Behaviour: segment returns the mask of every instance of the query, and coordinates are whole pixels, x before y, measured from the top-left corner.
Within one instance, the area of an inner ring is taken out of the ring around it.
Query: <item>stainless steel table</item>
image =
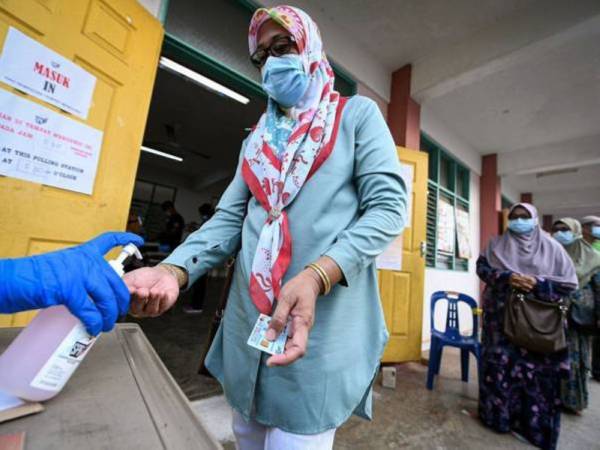
[[[149,450],[160,449],[184,450],[189,449],[211,450],[223,448],[207,432],[195,415],[187,399],[165,367],[138,325],[134,324],[118,324],[111,333],[103,334],[61,393],[53,399],[44,403],[46,410],[41,413],[0,424],[0,435],[26,431],[26,450],[139,449]],[[0,352],[5,349],[20,329],[0,328]]]

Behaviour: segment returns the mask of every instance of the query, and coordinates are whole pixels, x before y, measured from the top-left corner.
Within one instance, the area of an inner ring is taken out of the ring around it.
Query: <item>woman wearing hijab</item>
[[[556,449],[560,428],[560,378],[568,368],[568,356],[567,351],[546,355],[537,354],[516,346],[509,341],[503,331],[504,311],[513,288],[533,295],[538,299],[550,302],[557,302],[577,287],[577,279],[572,262],[563,247],[539,227],[537,210],[531,204],[519,203],[510,209],[508,229],[504,234],[492,240],[477,262],[477,273],[486,286],[483,295],[483,323],[479,415],[484,424],[499,432],[514,432],[521,435],[534,445],[544,449]]]
[[[580,222],[582,226],[582,233],[584,241],[588,243],[598,252],[600,252],[600,216],[589,215],[582,218]],[[600,336],[596,335],[591,337],[592,347],[592,357],[591,370],[592,378],[597,381],[600,381]]]
[[[234,430],[240,449],[331,449],[335,430],[353,414],[371,418],[371,388],[388,335],[379,298],[374,260],[403,229],[406,212],[406,192],[393,139],[375,102],[363,97],[342,98],[334,89],[334,76],[323,49],[318,27],[306,13],[294,7],[281,6],[257,10],[250,23],[249,44],[252,63],[262,72],[263,87],[269,96],[267,109],[243,144],[239,164],[233,181],[222,196],[215,215],[172,253],[162,266],[131,272],[124,278],[133,296],[132,313],[156,317],[174,304],[180,287],[191,285],[199,276],[237,253],[234,277],[224,318],[206,360],[206,366],[222,384],[226,396],[234,411]],[[290,332],[284,353],[272,357],[246,344],[260,313],[273,316],[267,337],[273,340],[290,319]]]
[[[589,243],[582,238],[582,227],[578,221],[572,218],[562,218],[554,223],[552,228],[553,236],[557,241],[563,245],[574,264],[580,288],[570,294],[570,300],[573,305],[578,304],[600,305],[600,253],[596,252]],[[588,389],[587,382],[590,358],[589,337],[588,330],[581,329],[575,322],[571,320],[567,335],[569,347],[570,371],[569,378],[563,381],[561,393],[563,407],[572,412],[579,413],[588,406]],[[600,313],[600,308],[595,308],[596,314]]]
[[[582,229],[582,235],[583,239],[591,245],[595,250],[600,252],[600,217],[598,216],[589,215],[582,218],[580,222]]]

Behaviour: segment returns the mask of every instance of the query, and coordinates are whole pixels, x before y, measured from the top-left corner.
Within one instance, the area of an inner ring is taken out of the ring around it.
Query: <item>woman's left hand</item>
[[[268,367],[289,365],[304,356],[307,350],[308,336],[314,322],[315,306],[317,298],[321,290],[321,282],[317,275],[311,270],[305,270],[285,284],[282,289],[266,335],[267,339],[274,340],[283,330],[290,317],[291,319],[288,337],[284,353],[271,356],[267,361]]]
[[[519,275],[518,278],[518,287],[525,292],[530,292],[534,289],[537,284],[537,280],[535,277],[526,275]]]

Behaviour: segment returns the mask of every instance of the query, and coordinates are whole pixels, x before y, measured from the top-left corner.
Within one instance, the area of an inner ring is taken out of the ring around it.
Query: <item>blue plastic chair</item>
[[[468,382],[469,372],[469,353],[473,353],[477,361],[477,365],[479,374],[481,349],[480,343],[478,337],[478,323],[479,309],[475,300],[467,295],[455,292],[443,291],[439,291],[432,294],[430,306],[431,308],[431,344],[427,380],[427,387],[430,391],[433,387],[434,376],[439,374],[442,356],[443,346],[449,346],[461,348],[461,369],[463,382]],[[459,302],[464,302],[470,307],[473,313],[473,333],[469,336],[462,336],[460,333],[458,307]],[[448,304],[445,332],[435,329],[434,320],[436,303],[443,299],[447,300]]]

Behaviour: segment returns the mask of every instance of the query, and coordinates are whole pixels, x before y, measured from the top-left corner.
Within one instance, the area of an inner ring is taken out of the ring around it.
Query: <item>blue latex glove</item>
[[[119,316],[128,313],[130,295],[126,286],[117,274],[104,259],[103,255],[115,247],[132,243],[138,246],[143,245],[143,239],[132,233],[109,232],[78,246],[37,256],[15,259],[0,260],[0,313],[11,313],[48,307],[63,304],[82,321],[90,334],[94,335],[111,330]]]

